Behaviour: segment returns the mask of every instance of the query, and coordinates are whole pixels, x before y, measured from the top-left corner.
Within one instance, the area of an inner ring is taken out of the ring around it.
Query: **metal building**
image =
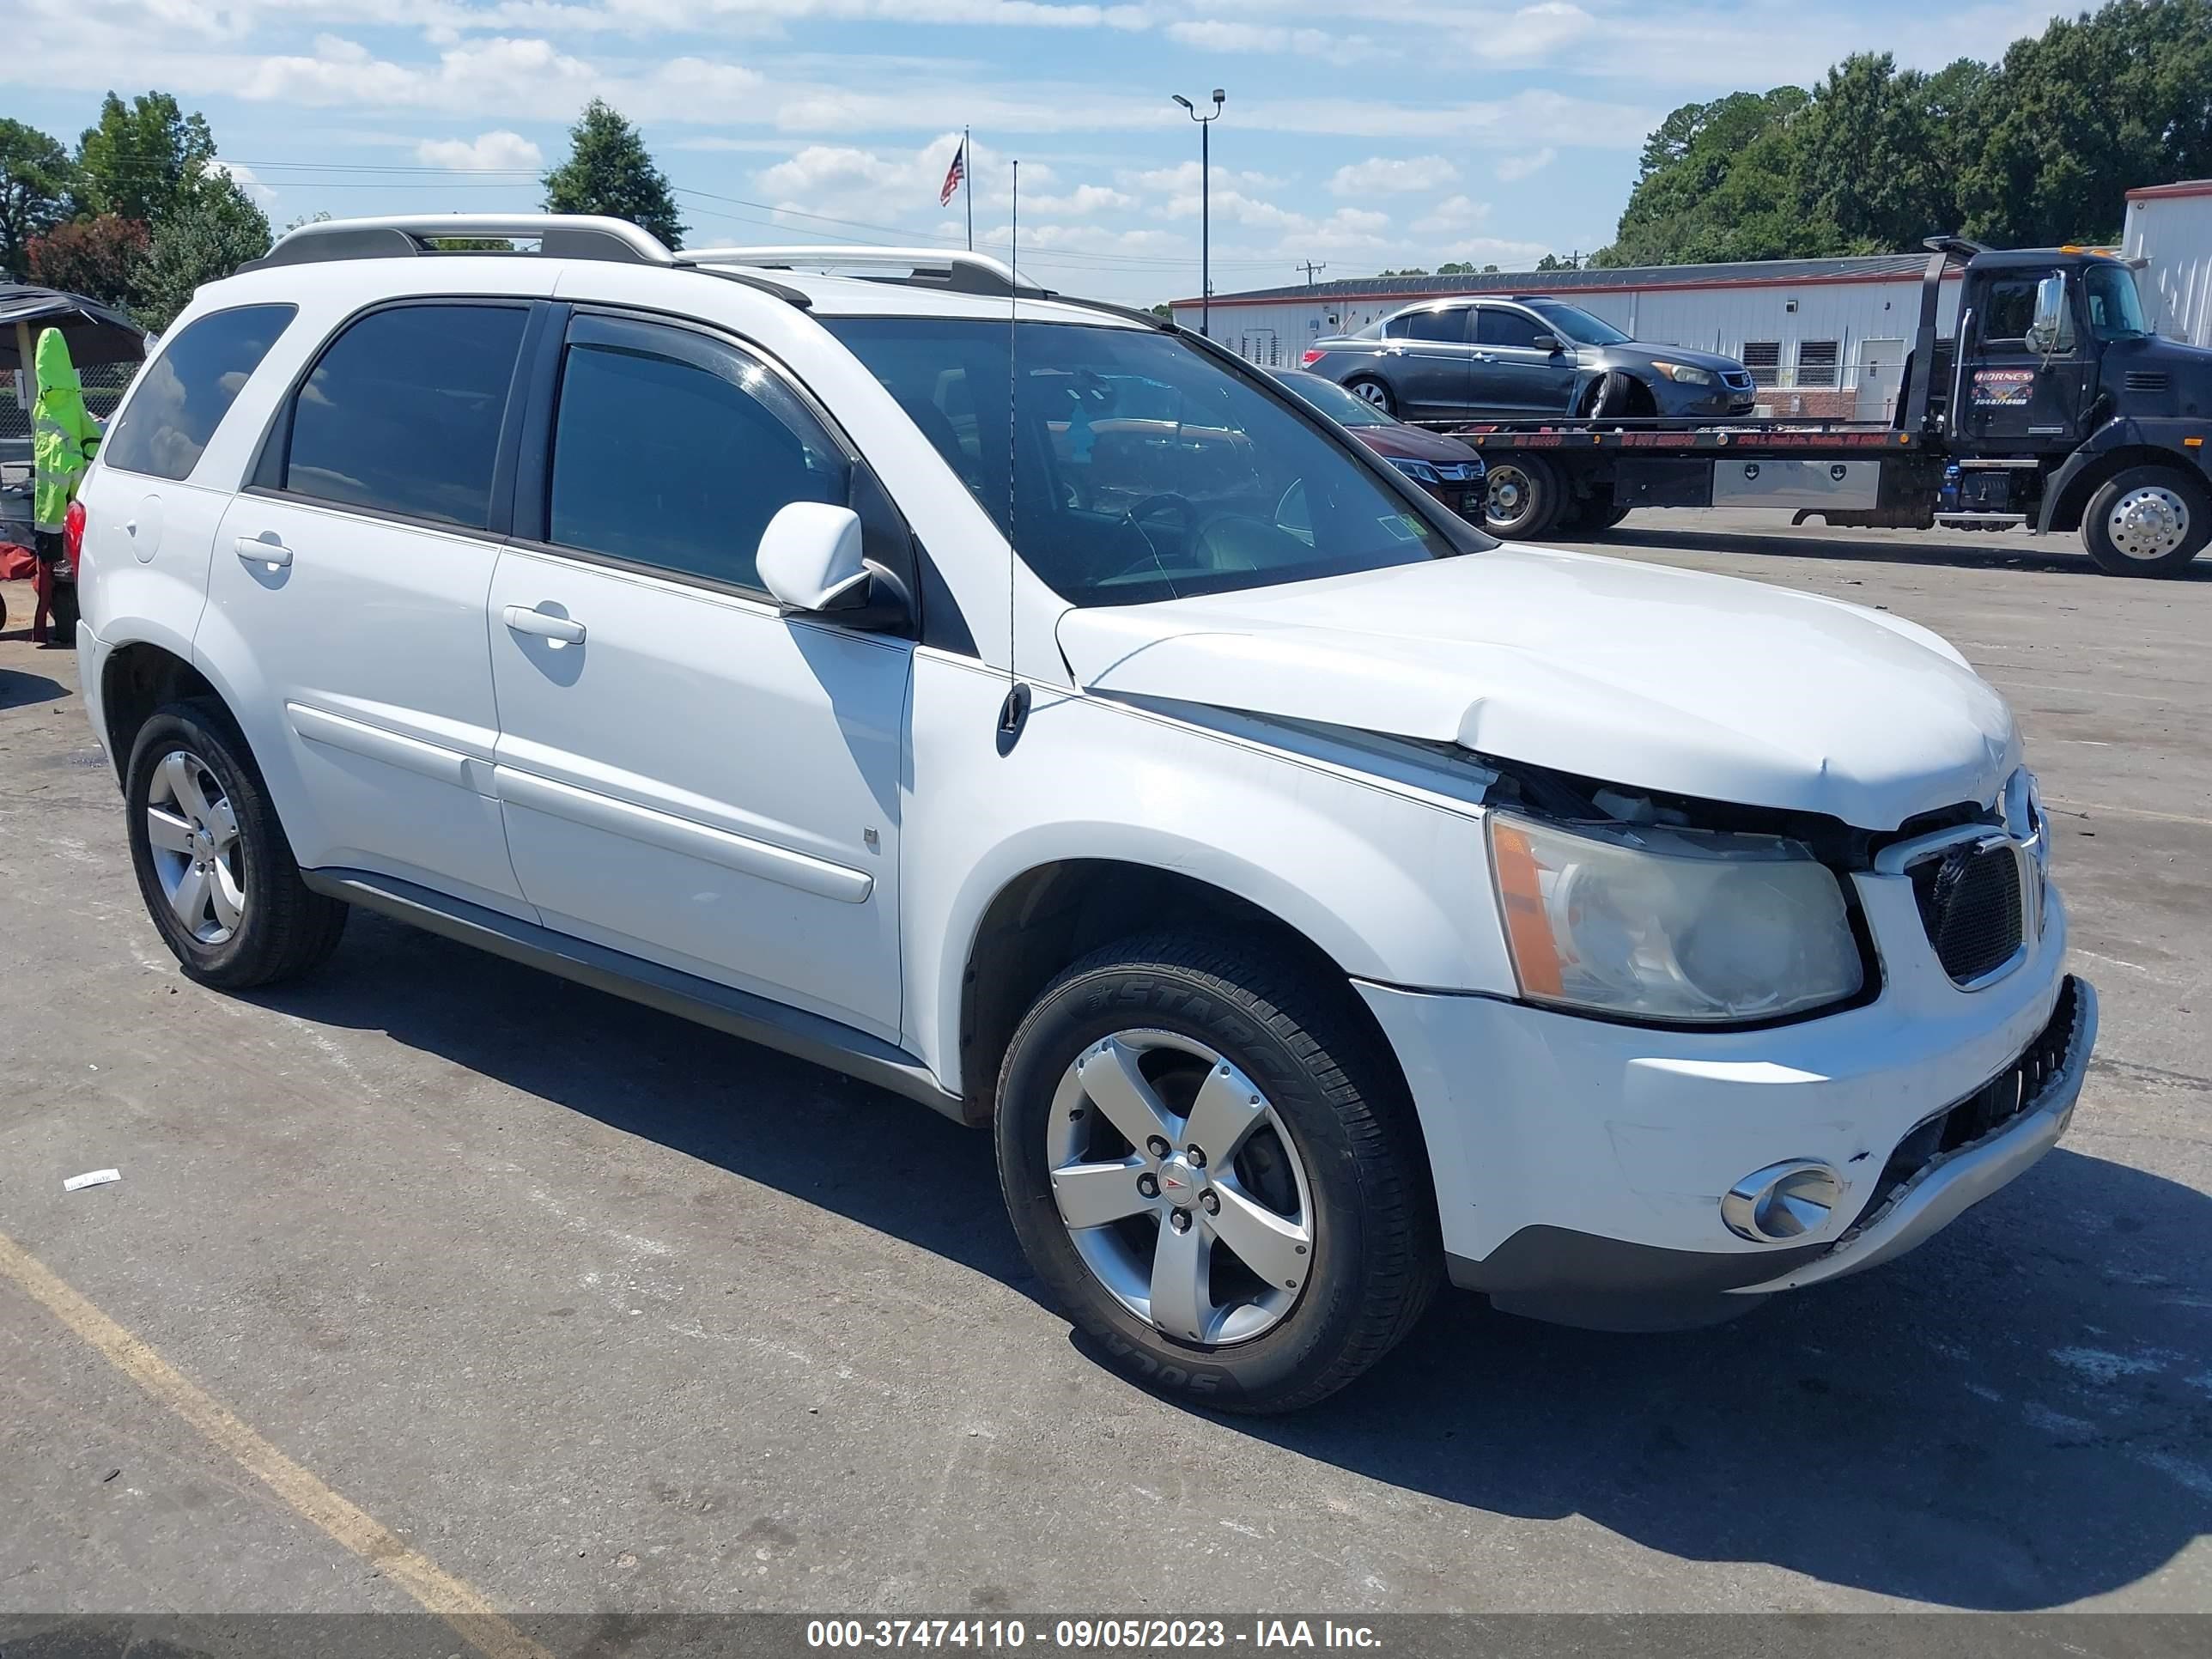
[[[1256,363],[1295,367],[1306,345],[1323,335],[1352,331],[1425,299],[1475,295],[1543,294],[1571,301],[1642,340],[1719,350],[1739,358],[1767,391],[1761,403],[1772,414],[1887,420],[1917,318],[1927,255],[1914,254],[1676,266],[1361,279],[1213,296],[1212,336]],[[1176,323],[1196,329],[1201,308],[1195,299],[1172,302]],[[1955,320],[1956,273],[1946,286],[1939,325],[1948,330]]]
[[[2123,243],[2124,254],[2147,261],[2139,280],[2150,326],[2166,337],[2198,346],[2212,346],[2212,180],[2194,180],[2137,188],[2128,192]]]

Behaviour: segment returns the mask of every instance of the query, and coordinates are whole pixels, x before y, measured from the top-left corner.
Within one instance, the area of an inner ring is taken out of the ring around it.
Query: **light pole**
[[[1201,116],[1191,101],[1179,94],[1171,94],[1174,102],[1182,106],[1201,128],[1201,336],[1210,338],[1210,124],[1219,118],[1226,93],[1218,87],[1212,91],[1212,113]]]

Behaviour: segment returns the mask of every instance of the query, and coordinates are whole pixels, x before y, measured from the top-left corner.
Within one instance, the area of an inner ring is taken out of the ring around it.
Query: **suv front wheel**
[[[1030,1261],[1076,1322],[1121,1370],[1152,1387],[1246,1412],[1295,1409],[1333,1394],[1382,1357],[1416,1322],[1437,1284],[1440,1257],[1425,1153],[1401,1087],[1341,1010],[1345,994],[1318,975],[1267,966],[1260,951],[1166,934],[1113,945],[1069,968],[1049,986],[1015,1035],[1002,1068],[996,1121],[1000,1176],[1015,1228]]]
[[[338,941],[349,907],[306,888],[246,741],[220,704],[197,699],[161,708],[139,730],[125,770],[128,833],[134,868],[147,908],[161,936],[190,977],[222,990],[245,989],[295,977],[324,961]]]

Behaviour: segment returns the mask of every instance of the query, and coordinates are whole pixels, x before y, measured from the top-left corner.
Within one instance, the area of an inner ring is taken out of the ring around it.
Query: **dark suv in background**
[[[1492,300],[1449,300],[1411,307],[1352,335],[1323,338],[1304,352],[1301,367],[1336,382],[1387,412],[1410,419],[1528,419],[1546,416],[1726,417],[1750,413],[1756,396],[1751,373],[1734,358],[1683,347],[1641,343],[1587,311],[1546,296]]]

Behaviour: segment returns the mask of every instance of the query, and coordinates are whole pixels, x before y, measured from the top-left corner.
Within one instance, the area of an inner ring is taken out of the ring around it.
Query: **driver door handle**
[[[502,617],[507,627],[514,631],[564,643],[580,643],[585,640],[586,632],[584,624],[573,619],[512,604],[504,607]]]

